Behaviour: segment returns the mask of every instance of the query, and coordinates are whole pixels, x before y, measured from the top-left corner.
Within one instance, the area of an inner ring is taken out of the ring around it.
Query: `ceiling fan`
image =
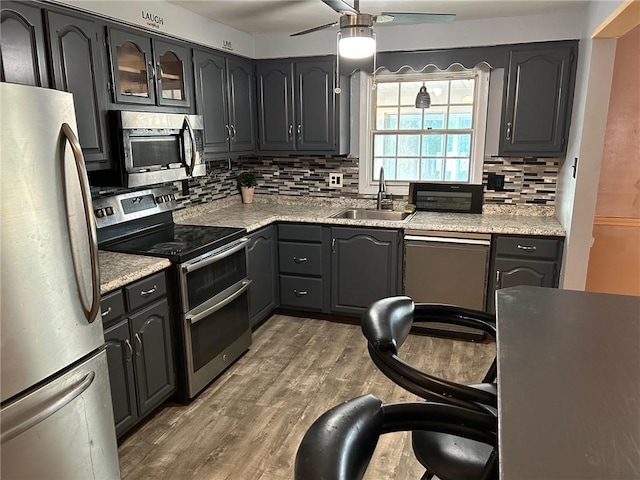
[[[320,0],[342,15],[338,21],[291,34],[291,36],[298,36],[333,27],[339,27],[338,40],[340,56],[351,58],[365,58],[371,56],[375,50],[375,35],[373,31],[373,26],[402,25],[429,23],[446,23],[454,20],[456,14],[383,12],[379,15],[373,15],[359,12],[359,0],[354,0],[354,7],[342,0]]]

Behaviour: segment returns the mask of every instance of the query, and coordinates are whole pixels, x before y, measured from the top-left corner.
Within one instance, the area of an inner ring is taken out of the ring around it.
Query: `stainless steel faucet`
[[[386,189],[386,185],[384,177],[384,169],[382,165],[380,169],[379,180],[379,187],[377,195],[377,210],[388,209],[393,209],[392,198],[387,198]]]

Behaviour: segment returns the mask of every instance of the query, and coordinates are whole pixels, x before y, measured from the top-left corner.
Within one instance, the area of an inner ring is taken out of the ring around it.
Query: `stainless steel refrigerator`
[[[2,479],[120,479],[115,431],[99,302],[99,277],[95,223],[84,162],[76,135],[77,129],[72,95],[64,92],[0,82],[0,198],[1,214],[0,237],[0,284],[1,390],[0,419],[1,434],[0,457]]]

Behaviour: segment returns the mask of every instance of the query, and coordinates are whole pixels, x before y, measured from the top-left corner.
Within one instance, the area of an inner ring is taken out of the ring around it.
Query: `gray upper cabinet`
[[[295,113],[296,121],[295,130],[296,146],[299,151],[306,151],[331,150],[335,149],[336,139],[335,131],[336,127],[335,110],[336,96],[334,92],[335,63],[331,60],[299,61],[294,64],[295,94]]]
[[[546,44],[520,45],[515,46],[510,50],[505,88],[505,102],[503,106],[499,150],[500,155],[511,156],[555,157],[566,153],[573,97],[577,50],[577,42],[554,42]]]
[[[227,75],[229,98],[229,116],[231,135],[230,152],[254,152],[256,148],[256,130],[255,85],[254,66],[251,60],[235,57],[227,57]]]
[[[293,76],[291,62],[259,62],[256,69],[257,87],[258,115],[258,128],[259,132],[258,147],[259,151],[293,151],[295,147],[293,132],[294,125],[293,110]]]
[[[3,1],[0,7],[0,81],[48,88],[49,84],[46,60],[46,52],[42,14],[42,9],[22,3]]]
[[[113,81],[114,102],[121,103],[181,107],[191,107],[192,85],[191,51],[189,47],[147,36],[132,31],[109,28],[109,43]]]
[[[399,294],[402,267],[400,254],[401,232],[397,230],[389,230],[365,228],[331,227],[332,268],[331,273],[331,312],[361,315],[370,304],[378,299]]]
[[[56,89],[72,93],[74,97],[74,102],[77,121],[79,138],[88,170],[106,169],[110,165],[106,117],[107,94],[106,85],[106,53],[103,46],[104,40],[101,25],[89,20],[48,11],[47,16],[53,75],[53,85]]]
[[[339,95],[335,93],[335,57],[300,58],[293,61],[284,60],[259,62],[257,66],[258,125],[259,135],[258,149],[263,152],[310,153],[342,155],[348,153],[349,143],[349,77],[341,80],[342,91]]]
[[[255,121],[255,84],[252,61],[195,49],[194,56],[196,112],[204,116],[204,142],[205,152],[209,154],[248,153],[255,151],[256,132]]]

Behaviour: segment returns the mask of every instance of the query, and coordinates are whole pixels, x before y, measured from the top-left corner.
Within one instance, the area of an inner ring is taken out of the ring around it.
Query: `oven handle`
[[[202,312],[192,316],[188,315],[186,316],[186,320],[192,325],[196,323],[224,307],[235,300],[245,292],[249,287],[253,280],[242,280],[242,286],[232,294],[227,297],[221,301]]]
[[[447,237],[425,236],[409,235],[405,235],[404,238],[405,241],[430,242],[443,243],[468,244],[473,245],[483,245],[490,246],[490,240],[469,239],[453,238]]]
[[[248,237],[242,237],[237,243],[236,245],[221,252],[198,260],[192,263],[183,264],[182,268],[182,272],[186,274],[207,266],[231,255],[245,248],[246,244],[250,241]]]

